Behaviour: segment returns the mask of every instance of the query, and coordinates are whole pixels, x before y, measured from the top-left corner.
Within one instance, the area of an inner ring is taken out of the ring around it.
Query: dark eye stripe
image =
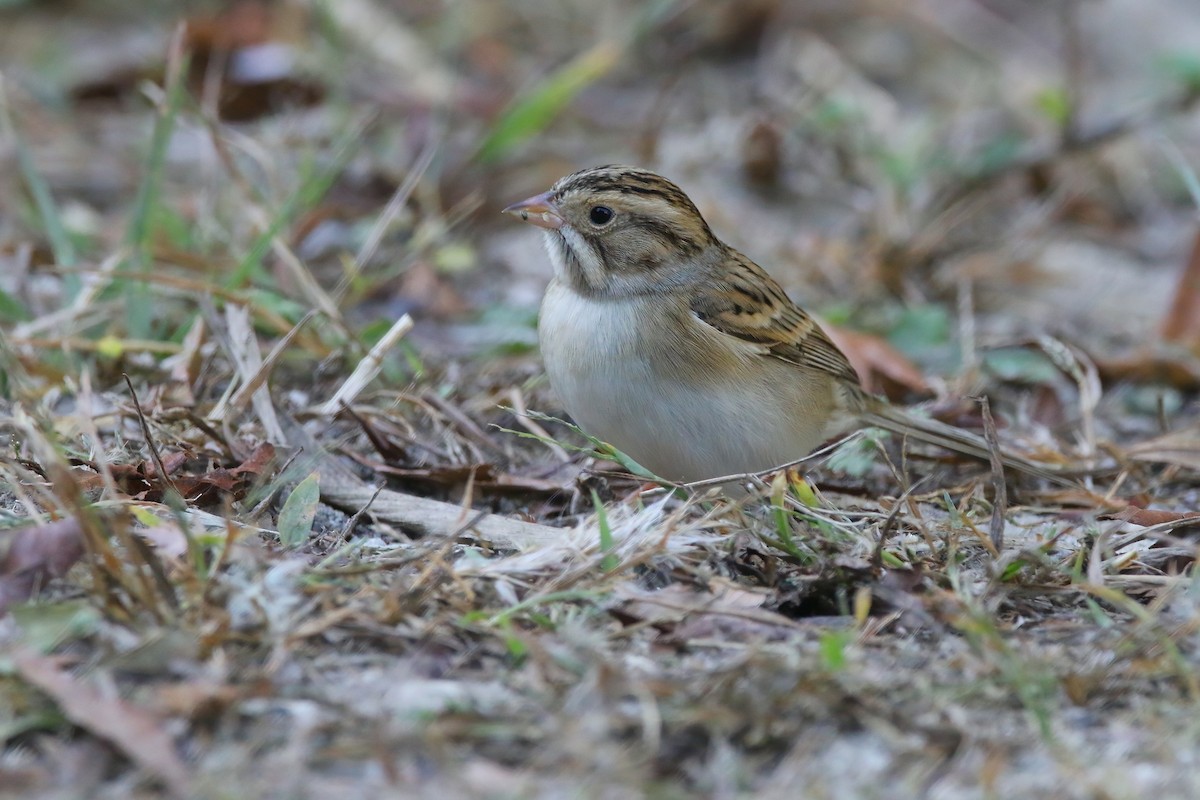
[[[636,215],[631,219],[631,224],[651,234],[670,250],[674,251],[678,250],[687,255],[692,255],[702,249],[703,243],[695,241],[689,237],[681,236],[675,227],[656,218],[644,215]]]

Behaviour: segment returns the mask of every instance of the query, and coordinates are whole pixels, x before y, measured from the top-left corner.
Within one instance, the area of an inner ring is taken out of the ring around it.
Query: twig
[[[130,397],[141,427],[146,444],[159,477],[164,485],[164,499],[169,498],[167,505],[183,509],[186,505],[182,494],[175,485],[164,464],[152,434],[150,427],[141,407],[130,378],[126,372],[121,374],[130,392]]]
[[[285,415],[283,420],[292,444],[303,448],[320,475],[321,500],[329,505],[357,512],[370,502],[372,518],[400,526],[409,531],[434,538],[465,537],[494,543],[502,547],[524,550],[560,541],[568,532],[558,528],[516,520],[490,513],[475,517],[465,516],[461,506],[376,487],[360,479],[340,461],[326,452],[316,440],[300,425]]]
[[[452,421],[461,431],[494,456],[508,458],[508,454],[495,442],[489,438],[485,431],[460,409],[456,406],[432,391],[422,392],[421,399],[438,410]]]
[[[984,438],[989,448],[992,483],[994,493],[992,514],[989,525],[989,537],[997,555],[1002,552],[1005,532],[1005,518],[1008,503],[1005,476],[995,424],[987,397],[981,397],[980,401]]]
[[[751,483],[762,485],[762,479],[766,476],[782,470],[789,469],[821,458],[833,452],[846,443],[862,436],[863,431],[856,431],[802,457],[781,465],[753,473],[738,473],[686,483],[670,483],[670,489],[683,489],[692,491],[735,482],[740,484]],[[643,497],[666,491],[666,488],[653,488],[642,492]]]

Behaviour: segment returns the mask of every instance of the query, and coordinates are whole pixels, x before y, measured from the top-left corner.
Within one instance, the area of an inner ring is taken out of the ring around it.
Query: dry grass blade
[[[264,426],[268,439],[275,444],[285,444],[286,440],[273,405],[268,388],[263,384],[267,374],[247,307],[237,304],[227,304],[225,317],[228,328],[228,354],[235,364],[242,387],[254,386],[249,395],[260,423]],[[243,398],[248,395],[238,393],[224,399],[208,414],[208,419],[214,421],[225,421],[230,413],[238,409],[233,397]],[[300,329],[298,324],[293,330]]]
[[[1152,463],[1177,465],[1191,470],[1200,471],[1200,430],[1190,427],[1167,433],[1123,448],[1123,455],[1136,461]]]
[[[414,324],[410,315],[404,314],[394,322],[385,335],[377,342],[357,365],[351,374],[328,401],[320,407],[320,413],[332,416],[344,406],[353,403],[355,399],[378,374],[382,367],[383,359],[404,336],[410,331]]]
[[[268,400],[270,392],[265,389],[265,385],[274,367],[298,334],[318,313],[314,310],[310,310],[281,338],[275,344],[252,376],[248,377],[231,399],[230,404],[233,409],[240,411],[245,405],[247,397],[253,396],[256,401],[261,400],[257,393],[263,389]],[[253,359],[249,358],[246,363],[252,363]]]
[[[352,268],[342,281],[343,286],[352,281],[374,257],[388,229],[402,211],[436,156],[439,140],[435,137],[431,137],[429,142],[408,172],[404,180],[397,188],[374,224],[355,257]]]
[[[984,437],[991,452],[990,466],[993,490],[993,508],[989,526],[989,535],[995,554],[999,554],[1004,547],[1005,516],[1008,504],[1007,487],[1004,471],[1004,466],[999,453],[999,443],[988,399],[984,396],[980,401],[984,430]]]

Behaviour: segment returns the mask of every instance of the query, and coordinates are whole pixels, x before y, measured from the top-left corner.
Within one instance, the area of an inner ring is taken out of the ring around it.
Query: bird
[[[585,433],[614,446],[656,476],[674,482],[689,483],[762,473],[795,462],[828,441],[862,427],[878,427],[988,461],[994,452],[980,436],[909,412],[865,391],[848,359],[809,313],[792,301],[769,272],[718,238],[687,194],[674,183],[647,168],[606,164],[565,175],[545,192],[508,206],[502,212],[542,229],[553,273],[539,309],[538,338],[546,373],[565,410]],[[999,454],[1003,465],[1046,478],[1056,474],[1047,466],[1007,451]]]

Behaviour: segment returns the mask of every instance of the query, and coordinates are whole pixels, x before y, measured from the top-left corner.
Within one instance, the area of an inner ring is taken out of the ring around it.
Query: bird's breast
[[[757,354],[753,348],[713,330],[693,317],[684,299],[670,294],[603,299],[584,297],[555,280],[548,289],[539,314],[539,340],[548,376],[565,409],[587,433],[615,445],[654,473],[673,480],[687,481],[764,470],[804,455],[828,437],[828,408],[831,402],[832,382],[814,382],[802,369]]]

